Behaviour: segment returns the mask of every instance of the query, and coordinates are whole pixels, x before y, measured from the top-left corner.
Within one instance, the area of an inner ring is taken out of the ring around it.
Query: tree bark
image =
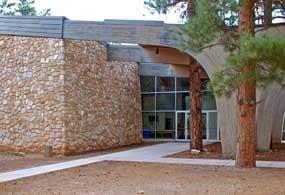
[[[264,0],[264,26],[267,28],[271,26],[272,22],[272,6],[273,0]]]
[[[237,97],[238,104],[237,139],[236,165],[236,167],[241,168],[250,168],[256,166],[256,118],[256,80],[254,79],[243,82],[239,87]],[[239,9],[239,29],[240,35],[245,32],[250,33],[253,37],[254,27],[254,14],[253,10],[254,8],[255,0],[245,0]],[[249,64],[245,65],[243,71],[254,71],[255,67],[254,65]]]
[[[190,65],[189,77],[190,87],[190,113],[189,118],[191,134],[190,148],[191,150],[195,150],[202,151],[203,149],[202,127],[202,120],[201,99],[201,86],[200,69],[199,64],[195,61],[193,61]]]
[[[203,147],[202,128],[202,113],[201,104],[202,106],[201,99],[201,80],[200,75],[199,64],[194,60],[193,60],[189,68],[189,73],[190,95],[190,108],[189,123],[191,134],[190,148],[191,152],[193,150],[203,151]],[[190,18],[195,15],[195,6],[196,0],[188,0],[187,8],[187,12],[188,18]]]
[[[187,12],[188,18],[189,18],[195,15],[195,6],[196,0],[188,0],[187,8]]]

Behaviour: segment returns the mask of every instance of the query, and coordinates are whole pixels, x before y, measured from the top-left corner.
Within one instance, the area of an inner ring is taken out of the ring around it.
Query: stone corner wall
[[[18,36],[0,36],[0,151],[32,153],[41,153],[45,145],[52,146],[54,154],[72,154],[141,142],[141,113],[138,68],[137,63],[123,62],[107,62],[106,47],[94,41],[79,41],[48,38],[23,37]]]
[[[63,87],[64,83],[63,78],[63,41],[59,39],[40,38],[13,36],[0,36],[0,130],[0,149],[15,152],[27,152],[32,153],[41,152],[45,145],[49,145],[53,147],[55,153],[63,153],[64,147],[64,126],[62,118],[63,104],[64,98]]]
[[[66,129],[66,154],[71,154],[131,144],[141,142],[141,111],[138,66],[136,63],[126,62],[107,62],[107,52],[105,46],[95,41],[87,41],[65,40],[64,44],[65,48],[65,79],[66,115],[64,120]]]

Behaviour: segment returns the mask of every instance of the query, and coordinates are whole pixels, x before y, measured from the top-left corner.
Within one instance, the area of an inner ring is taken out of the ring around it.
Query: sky
[[[156,14],[152,15],[148,9],[144,6],[144,0],[35,0],[36,6],[38,10],[46,8],[51,8],[53,16],[65,16],[70,19],[75,20],[84,20],[101,21],[105,19],[115,19],[138,20],[161,20],[167,23],[177,23],[181,22],[179,18],[179,13],[176,13],[173,11],[167,15],[162,15]]]

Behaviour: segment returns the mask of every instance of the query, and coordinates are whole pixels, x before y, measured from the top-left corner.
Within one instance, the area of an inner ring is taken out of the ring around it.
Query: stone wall
[[[51,145],[56,153],[62,153],[64,146],[64,127],[62,113],[64,109],[64,95],[63,46],[63,41],[56,39],[30,38],[25,37],[0,36],[0,57],[1,61],[0,66],[0,146],[2,150],[4,149],[19,152],[40,152],[44,145]]]
[[[141,141],[141,111],[138,66],[136,63],[121,62],[107,62],[107,54],[106,47],[94,41],[87,41],[65,40],[65,81],[66,113],[65,120],[67,145],[66,146],[66,154],[76,153],[105,148],[131,144],[132,143],[137,143]]]
[[[134,63],[107,62],[105,46],[93,41],[76,41],[46,38],[40,38],[5,36],[0,36],[0,150],[31,153],[40,153],[45,145],[52,146],[54,154],[66,154],[77,153],[140,142],[141,138],[141,121],[139,87],[138,65]]]

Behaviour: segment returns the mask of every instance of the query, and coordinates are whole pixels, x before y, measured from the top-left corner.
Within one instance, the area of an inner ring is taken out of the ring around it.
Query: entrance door
[[[190,138],[189,129],[189,115],[190,115],[189,111],[177,111],[176,114],[176,140],[186,140]]]

